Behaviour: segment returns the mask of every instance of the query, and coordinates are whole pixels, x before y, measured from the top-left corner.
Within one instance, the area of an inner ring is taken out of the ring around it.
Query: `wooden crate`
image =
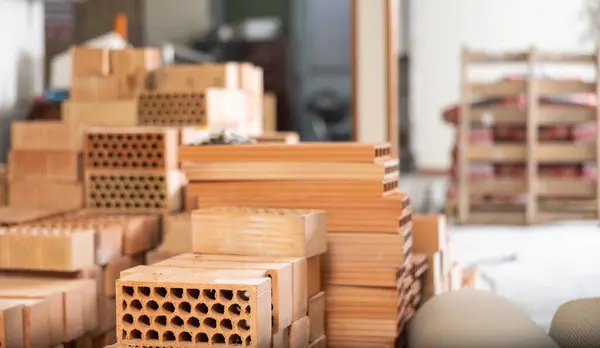
[[[572,95],[584,93],[599,95],[600,74],[592,81],[540,79],[535,73],[545,64],[582,65],[600,67],[599,54],[562,54],[541,52],[533,48],[526,52],[501,54],[489,54],[462,49],[462,66],[461,97],[458,126],[458,196],[456,202],[449,202],[446,213],[457,222],[465,224],[529,224],[560,220],[588,218],[597,219],[600,215],[600,208],[594,203],[591,208],[586,202],[600,198],[600,187],[596,183],[600,178],[600,170],[596,175],[595,181],[583,178],[564,178],[544,177],[539,175],[539,164],[580,164],[593,162],[600,163],[600,143],[596,134],[596,144],[580,144],[573,142],[552,142],[538,141],[540,126],[567,126],[594,122],[600,130],[600,111],[577,106],[540,104],[541,97]],[[481,145],[470,144],[470,131],[476,126],[522,126],[526,128],[526,138],[524,142]],[[505,80],[493,82],[473,82],[468,79],[470,67],[509,63],[527,67],[527,76],[520,80]],[[526,171],[524,179],[498,178],[486,180],[470,180],[469,166],[476,163],[519,163],[525,165]],[[526,198],[523,205],[507,207],[495,204],[477,204],[471,202],[472,196],[497,195],[505,196],[525,194]],[[526,97],[526,106],[510,105],[476,106],[471,103],[478,98],[515,98]],[[555,198],[561,199],[561,205],[568,204],[569,210],[552,209],[546,200]]]

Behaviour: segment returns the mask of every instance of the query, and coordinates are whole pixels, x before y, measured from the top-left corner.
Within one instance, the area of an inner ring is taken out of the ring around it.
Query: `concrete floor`
[[[600,297],[600,228],[597,222],[568,222],[529,227],[495,226],[451,226],[453,257],[463,265],[476,264],[496,286],[496,292],[510,299],[527,311],[536,322],[545,329],[549,328],[554,313],[561,304],[572,299],[588,297]],[[419,176],[402,176],[400,186],[403,191],[409,193],[415,211],[422,212],[425,206],[443,207],[445,179]]]

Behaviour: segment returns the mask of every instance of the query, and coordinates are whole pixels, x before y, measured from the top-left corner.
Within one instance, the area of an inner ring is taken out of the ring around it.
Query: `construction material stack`
[[[11,149],[8,155],[9,197],[10,205],[19,208],[66,211],[83,208],[82,150],[79,136],[67,124],[51,121],[18,121],[12,123],[11,140]]]
[[[262,104],[263,88],[263,71],[249,63],[215,63],[213,64],[168,66],[154,70],[146,76],[145,83],[138,96],[138,119],[140,125],[179,126],[191,126],[218,130],[222,129],[249,134],[260,134],[263,130],[262,122],[263,118]]]
[[[427,265],[426,258],[420,257],[411,260],[411,210],[408,197],[398,191],[398,162],[390,157],[389,144],[374,145],[351,143],[313,143],[292,145],[275,145],[185,146],[179,149],[180,162],[189,182],[186,194],[187,210],[204,209],[226,206],[278,209],[314,209],[326,211],[328,251],[323,261],[323,284],[326,296],[327,347],[371,346],[376,347],[392,347],[421,299],[421,278]]]
[[[182,205],[182,188],[185,182],[182,173],[178,170],[177,153],[179,142],[179,131],[174,129],[140,127],[134,128],[104,127],[106,128],[89,128],[85,134],[85,166],[86,208],[109,212],[129,212],[162,214],[180,211]]]
[[[597,202],[600,194],[597,165],[600,154],[597,128],[600,121],[597,104],[599,73],[593,81],[586,78],[594,70],[598,70],[598,54],[565,54],[542,52],[532,49],[528,52],[493,54],[463,50],[461,99],[460,105],[444,112],[444,118],[457,126],[457,143],[453,153],[452,187],[449,192],[448,216],[455,217],[459,223],[528,224],[562,220],[597,219],[600,213]],[[507,78],[496,81],[473,81],[469,79],[474,67],[494,67],[495,71],[509,63],[527,70],[527,75]],[[570,67],[576,75],[565,77],[564,72],[556,68],[557,64]],[[539,70],[550,71],[554,68],[556,77],[540,76]]]
[[[413,225],[413,252],[427,256],[428,265],[423,282],[423,302],[434,296],[451,290],[451,283],[453,268],[450,247],[450,235],[446,223],[446,217],[443,215],[413,215],[412,219]]]
[[[322,290],[320,258],[327,248],[325,215],[322,211],[226,207],[194,210],[191,215],[193,249],[196,253],[182,254],[145,267],[138,267],[122,272],[121,282],[130,280],[132,275],[155,273],[180,275],[185,278],[200,277],[206,286],[216,288],[213,283],[221,279],[244,283],[246,278],[268,278],[272,282],[268,285],[269,307],[258,310],[266,316],[259,316],[248,328],[269,332],[270,336],[258,342],[251,336],[246,336],[250,330],[245,328],[249,323],[248,319],[240,317],[240,312],[250,313],[237,295],[233,300],[229,297],[223,300],[233,302],[223,306],[207,305],[212,311],[202,310],[193,313],[199,316],[194,322],[202,323],[201,335],[196,342],[227,342],[231,345],[262,346],[260,342],[275,347],[325,347],[325,294]],[[148,340],[137,338],[126,332],[130,324],[125,320],[119,327],[119,335],[127,335],[119,342],[147,345],[158,342],[165,343],[162,338]],[[139,314],[155,318],[155,314],[142,309]],[[168,281],[155,278],[157,287]],[[167,320],[178,320],[167,313]],[[225,311],[226,318],[220,318]],[[184,339],[177,343],[186,343]],[[215,300],[207,297],[207,301]]]

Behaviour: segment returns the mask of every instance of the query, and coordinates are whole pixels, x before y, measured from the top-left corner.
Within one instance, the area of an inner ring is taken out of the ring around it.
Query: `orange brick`
[[[412,229],[413,249],[414,252],[429,255],[446,248],[446,242],[447,228],[445,215],[413,215],[412,218],[413,227]]]
[[[78,209],[83,207],[83,184],[76,182],[62,182],[46,180],[29,180],[25,181],[11,181],[9,184],[9,198],[11,206],[38,209],[58,209],[66,211]]]
[[[191,91],[196,92],[201,92],[209,88],[226,88],[235,89],[240,88],[241,84],[239,71],[241,67],[236,63],[220,63],[216,64],[188,65],[177,65],[160,68],[155,70],[150,73],[150,80],[153,82],[149,89],[158,91],[171,92]]]
[[[311,210],[270,209],[232,207],[222,207],[196,210],[192,212],[193,244],[193,251],[199,253],[269,256],[309,257],[324,253],[327,249],[325,213],[321,211]]]
[[[166,275],[160,272],[147,274],[141,273],[133,274],[117,281],[117,330],[120,343],[139,345],[155,345],[195,343],[239,345],[243,344],[249,347],[267,347],[271,340],[271,300],[269,279],[212,280],[199,275],[194,275],[192,269],[185,272]]]
[[[310,343],[309,348],[327,348],[327,342],[325,334],[314,341]]]
[[[14,299],[0,299],[0,347],[47,347],[61,342],[52,341],[50,332],[51,326],[49,322],[50,318],[50,309],[47,300],[42,299],[38,300]]]
[[[110,260],[103,270],[104,280],[104,284],[103,295],[109,297],[115,297],[115,288],[114,284],[119,278],[121,272],[127,269],[142,265],[144,260],[139,257],[125,255],[120,257],[114,258]]]
[[[117,100],[122,99],[120,91],[122,78],[118,76],[78,76],[80,77],[74,76],[72,80],[72,84],[69,96],[69,99],[73,101],[94,102],[114,101]]]
[[[14,121],[11,126],[11,146],[12,150],[33,150],[56,151],[79,151],[81,148],[81,138],[76,130],[67,123],[52,121]]]
[[[122,76],[135,74],[141,70],[143,71],[152,70],[160,67],[161,61],[160,51],[158,49],[148,48],[128,48],[130,49],[114,50],[110,51],[110,59],[111,71],[113,74]]]
[[[319,293],[311,297],[308,302],[309,331],[309,342],[313,342],[325,334],[325,292],[319,292]]]
[[[271,344],[271,348],[289,348],[290,344],[290,327],[287,327],[273,334],[273,336]]]
[[[309,344],[309,317],[304,317],[294,322],[290,328],[290,348],[308,348]]]
[[[316,255],[307,259],[307,290],[309,298],[316,294],[322,290],[321,279],[321,255]]]
[[[163,240],[160,246],[160,251],[175,255],[183,253],[188,253],[193,251],[192,236],[192,226],[191,215],[188,213],[180,213],[172,215],[167,215],[163,217]]]
[[[62,103],[62,120],[71,126],[78,132],[77,136],[81,138],[81,133],[84,126],[104,126],[127,127],[136,126],[138,122],[137,117],[137,102],[134,100],[122,100],[118,101],[108,101],[100,103],[96,102],[72,101],[66,101]]]
[[[179,140],[179,131],[175,129],[155,128],[149,127],[139,128],[94,127],[86,129],[84,137],[85,168],[90,169],[112,169],[129,171],[167,169],[178,169],[177,153]]]
[[[105,76],[109,75],[110,71],[109,51],[105,49],[92,48],[90,47],[76,46],[71,49],[72,69],[72,76],[76,77],[81,76],[86,76],[90,75],[97,76]]]
[[[51,180],[76,182],[82,179],[82,157],[80,152],[70,151],[58,151],[52,150],[48,151],[38,150],[13,150],[8,153],[9,169],[9,176],[15,180],[47,179]]]
[[[203,260],[200,258],[190,258],[188,254],[180,257],[176,257],[157,263],[156,266],[161,267],[176,267],[196,269],[217,270],[252,270],[265,272],[261,276],[267,277],[271,278],[273,311],[273,327],[274,331],[278,331],[292,324],[293,299],[292,286],[293,282],[292,271],[292,266],[288,263],[246,263],[230,261],[217,261]]]
[[[95,246],[94,231],[89,229],[56,229],[29,227],[16,227],[8,229],[0,230],[0,268],[9,269],[55,271],[73,271],[85,269],[93,266]]]

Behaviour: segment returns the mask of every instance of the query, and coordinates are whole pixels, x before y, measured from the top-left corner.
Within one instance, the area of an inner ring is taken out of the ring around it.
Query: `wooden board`
[[[306,162],[302,163],[296,162],[242,162],[220,163],[182,163],[182,169],[190,182],[202,181],[229,181],[242,180],[247,181],[270,180],[371,180],[389,179],[398,175],[398,160],[389,160],[373,163],[316,163]]]
[[[571,198],[578,197],[595,197],[595,193],[596,184],[591,180],[582,178],[539,177],[537,181],[538,197],[567,197]],[[527,182],[525,178],[499,178],[495,179],[470,181],[470,194],[477,195],[499,194],[506,195],[519,195],[527,192]]]
[[[535,151],[535,158],[538,163],[580,163],[588,161],[595,161],[596,157],[596,150],[594,145],[579,145],[571,143],[539,143]],[[524,162],[527,158],[527,146],[519,144],[497,144],[495,145],[470,145],[468,151],[468,160],[474,162],[484,162],[505,163]]]
[[[214,162],[334,162],[338,163],[345,162],[373,163],[378,160],[389,158],[391,151],[390,144],[333,143],[302,143],[293,145],[277,144],[228,145],[214,145],[184,146],[179,149],[179,162],[197,162],[201,163]]]

